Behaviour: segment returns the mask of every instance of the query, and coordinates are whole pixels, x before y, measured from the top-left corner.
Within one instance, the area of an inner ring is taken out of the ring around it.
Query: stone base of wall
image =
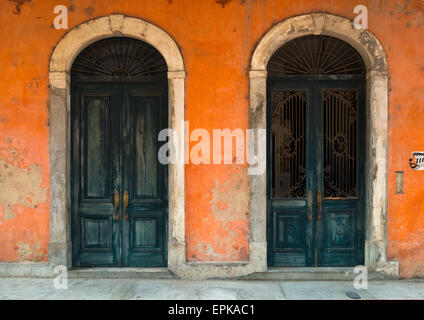
[[[274,280],[281,281],[285,280],[324,281],[339,280],[352,281],[357,275],[351,267],[306,268],[306,267],[273,268],[260,272],[253,271],[248,267],[249,263],[186,263],[179,268],[174,272],[166,268],[91,268],[68,270],[68,277],[71,279],[75,278],[94,279],[177,279],[196,280],[217,279],[240,280]],[[54,271],[54,265],[47,263],[37,263],[0,263],[0,277],[20,277],[53,278],[58,275]],[[367,276],[370,281],[375,280],[398,279],[398,262],[394,261],[390,261],[390,266],[382,266],[375,271],[370,271]]]
[[[48,263],[42,263],[25,262],[21,263],[0,263],[0,277],[25,277],[46,278],[51,278],[55,276],[53,266]]]

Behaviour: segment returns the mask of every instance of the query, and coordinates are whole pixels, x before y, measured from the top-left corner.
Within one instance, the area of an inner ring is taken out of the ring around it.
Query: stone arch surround
[[[399,271],[398,261],[387,261],[387,163],[388,141],[388,68],[385,54],[383,48],[376,37],[368,30],[358,30],[354,28],[353,21],[343,17],[324,13],[312,13],[289,18],[272,27],[259,41],[252,55],[249,75],[250,81],[250,128],[266,129],[266,93],[267,65],[269,60],[276,50],[286,43],[296,38],[308,35],[326,35],[338,38],[348,43],[356,49],[363,59],[367,68],[366,81],[367,134],[366,159],[366,186],[367,190],[366,205],[365,256],[365,263],[369,270],[381,272],[398,277]],[[266,174],[258,176],[250,176],[250,205],[251,227],[251,241],[257,245],[251,248],[259,247],[265,254],[262,259],[263,263],[261,269],[266,270]]]
[[[120,36],[138,39],[149,43],[161,53],[167,64],[168,70],[169,127],[179,133],[183,128],[185,101],[185,73],[183,57],[175,41],[164,31],[158,27],[142,19],[115,14],[87,21],[69,31],[59,42],[54,49],[51,57],[49,69],[50,89],[50,226],[49,263],[53,265],[65,265],[68,269],[72,267],[70,214],[70,72],[73,61],[82,50],[91,44],[104,38]],[[185,258],[185,181],[184,164],[169,164],[169,220],[168,267],[172,270],[177,262]]]

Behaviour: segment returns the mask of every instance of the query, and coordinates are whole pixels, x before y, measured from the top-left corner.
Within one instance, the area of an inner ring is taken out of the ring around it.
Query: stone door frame
[[[49,69],[50,89],[50,136],[49,140],[50,152],[50,227],[49,262],[53,265],[65,265],[69,270],[72,266],[71,233],[71,223],[70,170],[71,166],[70,157],[70,72],[73,61],[82,50],[91,44],[104,38],[120,36],[134,38],[147,42],[158,50],[164,58],[168,67],[168,74],[169,128],[179,132],[184,129],[185,89],[185,69],[182,55],[176,43],[169,34],[151,23],[141,19],[116,14],[98,18],[85,22],[69,31],[59,42],[54,49],[51,57]],[[177,262],[185,259],[185,180],[184,163],[177,163],[168,165],[169,175],[169,216],[168,245],[168,268],[172,269]],[[185,148],[178,143],[184,143],[183,139],[178,140],[176,148]]]
[[[383,48],[376,37],[368,30],[358,30],[354,28],[353,21],[343,17],[324,13],[312,13],[289,18],[272,27],[261,39],[257,45],[252,56],[249,75],[250,81],[250,128],[266,129],[267,64],[274,52],[287,42],[296,38],[309,35],[326,35],[338,38],[346,42],[355,48],[364,60],[367,69],[366,80],[367,135],[366,158],[366,195],[365,264],[369,270],[378,271],[397,276],[399,272],[398,261],[387,261],[387,180],[388,132],[388,68],[385,54]],[[267,210],[266,189],[266,173],[258,176],[250,176],[250,201],[251,235],[251,255],[261,255],[262,266],[258,269],[266,270],[266,214]],[[254,248],[260,248],[256,253]]]

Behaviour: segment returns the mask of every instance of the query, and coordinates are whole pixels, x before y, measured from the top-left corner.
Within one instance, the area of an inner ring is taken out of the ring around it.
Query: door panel
[[[167,167],[162,165],[157,161],[158,145],[157,138],[159,130],[167,126],[167,85],[162,81],[154,84],[94,83],[73,84],[72,117],[72,219],[73,265],[77,267],[110,266],[146,266],[153,267],[166,265],[167,184],[166,179]],[[119,203],[115,205],[115,192]]]
[[[363,94],[362,81],[350,80],[308,79],[304,77],[293,78],[289,80],[268,80],[268,151],[267,177],[268,181],[268,264],[278,266],[352,266],[363,262],[363,207],[364,191],[363,184],[364,148],[365,144],[362,125],[363,111]]]
[[[133,267],[151,267],[166,266],[165,256],[163,250],[165,238],[163,234],[165,221],[163,212],[155,212],[151,213],[145,212],[139,214],[136,212],[132,212],[129,219],[129,230],[128,234],[129,238],[129,245],[127,255],[127,265]]]
[[[146,96],[134,96],[134,107],[131,116],[133,123],[134,133],[132,137],[134,160],[137,159],[134,163],[131,188],[136,198],[158,198],[158,167],[157,159],[158,143],[157,139],[158,135],[159,119],[155,113],[161,110],[160,96],[156,97]]]
[[[319,266],[351,266],[364,263],[363,243],[364,192],[364,157],[365,151],[364,130],[364,102],[362,81],[321,81],[318,86],[323,117],[323,124],[321,128],[323,144],[319,157],[323,159],[322,172],[319,176],[318,184],[323,192],[323,200],[322,204],[323,218],[319,222],[319,231],[317,239],[319,245],[318,254]]]
[[[306,263],[306,236],[305,232],[307,223],[304,210],[297,211],[293,210],[282,210],[278,211],[273,211],[274,222],[276,226],[275,238],[274,240],[275,264],[279,265],[279,264],[295,266],[304,266]]]
[[[328,205],[323,209],[324,211],[322,221],[323,228],[322,237],[322,250],[319,256],[321,266],[353,266],[358,264],[355,251],[357,246],[355,236],[357,229],[357,225],[356,220],[357,212],[348,207],[344,208],[342,204],[334,203],[334,207]]]
[[[136,86],[127,86],[125,94],[129,109],[125,120],[127,131],[124,130],[123,140],[124,146],[124,172],[125,180],[123,186],[128,192],[128,206],[127,210],[128,222],[124,226],[124,257],[126,265],[134,267],[153,267],[166,266],[167,260],[166,247],[167,223],[167,167],[160,164],[158,160],[158,152],[160,145],[157,138],[160,130],[167,128],[167,93],[166,86],[144,86],[140,88]]]
[[[279,83],[271,83],[269,93],[270,111],[267,116],[272,129],[268,131],[268,147],[271,151],[268,155],[268,180],[271,184],[267,191],[268,197],[268,221],[274,221],[268,230],[272,235],[272,240],[267,243],[273,254],[268,255],[270,265],[304,266],[312,263],[310,252],[312,243],[313,224],[308,218],[312,213],[309,209],[307,196],[313,179],[313,173],[310,169],[311,165],[310,155],[308,151],[310,132],[307,125],[309,121],[307,112],[312,94],[312,88],[302,85],[293,84],[289,86]]]
[[[73,209],[72,228],[74,264],[76,266],[115,266],[120,263],[119,234],[119,226],[113,222],[113,206],[111,202],[114,184],[119,183],[119,165],[118,160],[112,157],[117,146],[117,141],[112,132],[120,131],[120,121],[111,121],[120,117],[115,107],[119,104],[119,93],[111,86],[101,86],[93,85],[75,89],[72,127],[73,137],[72,141],[73,155]]]
[[[87,198],[105,198],[106,194],[107,179],[108,175],[108,153],[107,151],[109,134],[108,133],[109,126],[108,123],[107,105],[111,105],[110,104],[106,96],[101,99],[96,97],[87,103],[86,114],[86,121],[87,129],[90,128],[89,134],[86,135],[85,140],[87,146],[86,149],[86,182]]]

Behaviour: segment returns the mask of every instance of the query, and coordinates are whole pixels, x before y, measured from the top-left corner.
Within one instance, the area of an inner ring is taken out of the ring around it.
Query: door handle
[[[115,216],[114,214],[115,221],[119,221],[119,217],[118,210],[120,202],[119,190],[118,192],[117,189],[114,193],[114,210]]]
[[[318,209],[317,220],[321,220],[322,216],[322,194],[321,190],[318,190],[317,193],[317,207]]]
[[[125,190],[124,193],[123,197],[124,205],[124,209],[123,207],[124,213],[124,220],[128,220],[128,215],[126,211],[126,210],[128,206],[129,197],[128,195],[128,191]]]
[[[307,206],[308,204],[308,211],[307,216],[309,221],[312,221],[313,211],[313,196],[312,191],[311,189],[308,193]]]

